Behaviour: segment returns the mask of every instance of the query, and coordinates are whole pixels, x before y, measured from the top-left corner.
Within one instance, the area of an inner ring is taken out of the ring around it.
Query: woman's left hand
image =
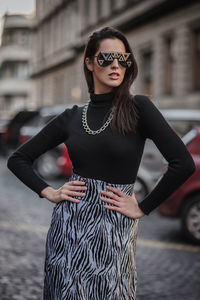
[[[103,201],[113,204],[115,206],[106,205],[103,207],[113,210],[117,211],[123,214],[128,217],[136,219],[143,217],[144,215],[143,211],[139,208],[138,203],[135,197],[134,191],[131,196],[130,196],[124,193],[119,189],[111,186],[106,186],[106,188],[111,191],[108,191],[102,190],[101,193],[110,198],[107,198],[102,196],[99,198]]]

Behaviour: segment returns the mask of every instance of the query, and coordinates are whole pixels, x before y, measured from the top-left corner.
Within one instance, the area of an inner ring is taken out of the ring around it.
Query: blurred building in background
[[[10,15],[6,13],[3,18],[3,26],[1,38],[0,55],[0,119],[8,119],[12,114],[18,110],[34,106],[34,101],[32,94],[33,87],[29,72],[30,68],[31,51],[30,51],[32,27],[34,20],[29,16],[14,14]]]
[[[81,19],[83,1],[65,1],[58,0],[52,1],[36,0],[36,25],[33,37],[33,42],[32,69],[31,67],[32,78],[35,79],[36,86],[35,91],[35,97],[40,105],[62,104],[70,102],[76,102],[85,97],[87,100],[86,87],[82,72],[82,58],[83,42],[81,39],[81,32],[82,28]]]
[[[48,104],[86,101],[88,97],[87,88],[83,73],[82,61],[84,46],[88,37],[92,32],[105,26],[113,26],[123,31],[129,40],[139,66],[139,73],[132,90],[133,94],[148,94],[161,108],[200,108],[200,1],[144,0],[76,0],[72,1],[60,0],[36,0],[36,23],[33,46],[34,52],[31,72],[36,83],[35,96],[39,104]]]
[[[139,68],[139,74],[132,87],[132,94],[146,94],[161,108],[200,108],[200,4],[198,0],[177,0],[89,0],[36,0],[35,24],[31,33],[31,47],[32,51],[30,72],[34,85],[32,101],[40,105],[48,105],[78,102],[85,102],[89,97],[83,71],[83,51],[89,35],[94,31],[106,26],[116,27],[126,35],[134,52]],[[2,89],[3,79],[0,86],[3,93],[4,101],[8,107],[12,101],[15,87],[20,90],[19,103],[25,102],[30,85],[30,80],[20,84],[13,83],[9,85],[9,89]],[[18,61],[17,73],[22,77],[28,74],[28,61],[30,54],[27,45],[26,54],[20,51],[20,56],[16,56],[15,61]],[[5,50],[5,54],[1,56],[1,69],[4,74],[9,70],[11,62],[5,60],[9,52]],[[9,22],[9,17],[4,30],[1,52],[4,50],[7,32],[6,27]],[[21,36],[26,36],[27,44],[30,36],[28,22],[31,20],[27,20],[26,33]],[[23,60],[16,59],[23,56]],[[28,91],[23,93],[22,89]]]

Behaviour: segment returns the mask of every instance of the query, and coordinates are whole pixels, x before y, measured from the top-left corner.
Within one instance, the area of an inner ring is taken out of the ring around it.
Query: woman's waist
[[[73,180],[83,181],[85,182],[85,186],[87,187],[86,193],[86,197],[79,197],[81,198],[79,199],[83,198],[85,201],[88,197],[89,196],[90,198],[94,198],[96,194],[96,196],[100,196],[102,190],[107,190],[108,192],[107,186],[111,186],[117,188],[123,192],[128,195],[132,195],[134,188],[134,183],[120,184],[122,183],[114,183],[107,181],[106,181],[99,179],[87,177],[85,177],[76,173],[73,171],[71,176],[69,179],[69,181],[75,181]]]

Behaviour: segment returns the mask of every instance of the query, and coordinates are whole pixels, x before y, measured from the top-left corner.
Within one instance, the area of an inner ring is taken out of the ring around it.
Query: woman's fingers
[[[119,197],[112,193],[105,191],[101,191],[103,195],[110,196],[110,198],[102,197],[100,197],[101,200],[108,203],[107,205],[105,205],[103,206],[107,209],[116,211],[121,213],[128,217],[136,219],[144,216],[144,214],[139,207],[136,199],[134,194],[130,195],[132,196],[127,195],[122,192],[121,193],[122,196]],[[120,194],[118,189],[114,188],[112,188],[113,192]],[[109,205],[108,206],[109,202],[111,204],[113,204],[113,206]]]
[[[118,201],[111,199],[103,197],[100,197],[100,199],[106,202],[117,206],[118,204],[119,206],[119,201]]]
[[[85,196],[86,193],[81,192],[77,192],[69,190],[63,190],[63,194],[64,193],[68,195],[77,196]]]
[[[102,190],[101,193],[102,194],[106,196],[110,197],[110,198],[115,200],[118,201],[120,200],[119,197],[115,194],[114,193]]]
[[[110,186],[107,185],[106,188],[111,191],[108,191],[102,190],[101,193],[114,199],[118,201],[120,201],[120,197],[124,197],[126,196],[120,189]]]
[[[62,186],[65,187],[70,190],[78,190],[76,191],[81,190],[86,190],[87,188],[85,185],[84,187],[85,183],[86,182],[80,181],[71,181],[66,183]],[[81,183],[81,187],[80,185]]]
[[[68,182],[67,183],[67,184],[72,185],[83,185],[86,183],[83,181],[70,181]]]
[[[107,189],[112,191],[118,195],[119,196],[124,196],[125,195],[120,189],[110,186],[106,186]]]
[[[71,202],[78,203],[80,202],[80,200],[73,198],[69,196],[65,196],[62,200],[66,200]]]
[[[87,188],[88,187],[82,186],[70,186],[66,185],[65,187],[65,185],[63,186],[69,190],[73,191],[86,190]]]
[[[83,181],[70,181],[66,183],[58,190],[59,193],[58,198],[61,199],[57,201],[61,201],[65,200],[76,203],[80,202],[80,200],[75,198],[73,198],[79,196],[84,197],[86,193],[84,191],[88,188],[85,186],[85,182]],[[78,192],[81,191],[83,192]]]

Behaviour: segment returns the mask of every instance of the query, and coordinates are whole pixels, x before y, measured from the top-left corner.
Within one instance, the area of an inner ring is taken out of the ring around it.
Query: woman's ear
[[[92,73],[93,69],[93,63],[87,56],[85,59],[86,68],[87,66],[88,70],[90,70]]]

